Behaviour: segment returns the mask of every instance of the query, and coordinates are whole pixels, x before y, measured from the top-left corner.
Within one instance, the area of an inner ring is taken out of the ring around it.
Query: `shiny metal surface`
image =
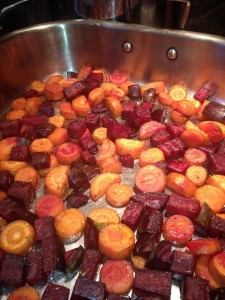
[[[21,0],[17,2],[16,2],[5,7],[0,11],[0,19],[8,12],[13,9],[19,5],[20,5],[30,0]]]

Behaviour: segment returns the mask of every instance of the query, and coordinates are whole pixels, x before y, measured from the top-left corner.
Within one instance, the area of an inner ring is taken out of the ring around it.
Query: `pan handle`
[[[176,2],[180,2],[184,4],[185,5],[183,13],[180,21],[179,26],[180,29],[184,29],[185,26],[189,15],[190,11],[191,4],[189,0],[167,0],[165,1]]]
[[[16,2],[5,7],[0,11],[0,20],[2,19],[7,12],[13,9],[19,5],[20,5],[24,3],[30,1],[28,0],[21,0],[17,2]]]

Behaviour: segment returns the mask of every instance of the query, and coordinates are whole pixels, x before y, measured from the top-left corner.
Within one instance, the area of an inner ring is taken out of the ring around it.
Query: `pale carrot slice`
[[[19,170],[16,174],[14,179],[17,181],[27,182],[31,182],[34,188],[37,189],[40,187],[40,177],[38,173],[33,167],[29,166],[24,168],[23,168]]]
[[[53,132],[48,135],[48,139],[52,142],[54,146],[57,146],[67,142],[68,140],[68,133],[66,128],[55,128]]]
[[[47,193],[55,195],[59,197],[62,197],[68,187],[68,177],[67,175],[70,169],[70,167],[65,165],[66,166],[59,165],[49,171],[45,179],[45,188],[47,192]]]
[[[122,207],[128,204],[128,203],[133,195],[133,190],[130,186],[130,185],[122,183],[118,183],[114,184],[111,184],[113,185],[109,186],[106,192],[106,199],[109,204],[115,207]]]
[[[110,157],[115,156],[116,152],[116,147],[113,141],[112,141],[108,139],[104,139],[98,153],[97,159],[97,163],[98,162],[104,159],[105,158],[106,158]]]
[[[24,162],[16,161],[11,161],[7,160],[9,161],[0,161],[0,170],[3,171],[9,171],[11,175],[15,176],[19,170],[23,169],[24,168],[29,166],[28,163]]]
[[[185,175],[195,186],[199,187],[203,185],[206,181],[208,175],[206,169],[204,167],[200,166],[191,166],[186,170]]]
[[[92,136],[95,141],[98,145],[102,145],[105,139],[107,139],[107,128],[103,127],[98,127],[100,128],[96,128],[93,132]]]
[[[187,177],[182,174],[176,172],[172,172],[167,175],[166,184],[167,188],[171,189],[173,191],[179,195],[189,198],[193,196],[196,190],[196,187]]]
[[[190,166],[194,166],[192,165],[198,166],[202,166],[206,163],[207,157],[207,156],[204,151],[203,151],[199,149],[194,148],[190,148],[186,150],[183,157],[184,161]]]
[[[77,97],[73,100],[72,101],[72,107],[75,112],[77,116],[82,117],[86,117],[91,111],[90,103],[89,102],[87,98],[83,95]]]
[[[38,92],[39,95],[42,95],[44,91],[45,85],[45,83],[43,81],[39,80],[36,80],[32,81],[32,82],[30,86],[30,88]]]
[[[17,98],[12,102],[11,107],[12,109],[17,110],[25,110],[26,102],[27,100],[25,98],[21,97],[19,98]]]
[[[55,217],[63,211],[65,210],[64,203],[62,199],[62,198],[56,196],[51,194],[46,194],[48,195],[44,195],[38,199],[35,209],[36,213],[38,216],[40,218],[48,216],[52,216]]]
[[[100,207],[92,209],[88,215],[88,217],[92,219],[97,227],[99,231],[100,231],[107,226],[111,224],[116,224],[120,223],[120,218],[118,214],[114,209],[106,207]]]
[[[140,156],[139,157],[139,163],[141,167],[151,164],[153,164],[160,161],[165,160],[165,157],[163,151],[157,148],[152,147],[152,148],[147,149],[141,152]]]
[[[48,121],[48,123],[55,125],[56,128],[61,128],[65,126],[65,117],[61,115],[57,115],[50,117]]]
[[[185,99],[187,96],[187,90],[184,86],[180,85],[173,85],[169,90],[169,95],[173,100],[174,101],[179,101]]]
[[[24,287],[20,287],[11,292],[11,293],[7,299],[8,300],[39,300],[41,299],[39,294],[37,290],[35,288],[28,286],[22,286]]]
[[[224,175],[216,174],[215,175],[209,176],[207,180],[207,184],[215,186],[221,188],[225,193],[225,177]]]
[[[72,107],[71,103],[67,102],[64,102],[60,103],[59,110],[60,108],[60,114],[67,120],[71,120],[76,118],[76,114]]]
[[[30,146],[30,150],[32,153],[37,152],[48,152],[49,154],[53,153],[54,147],[54,146],[50,139],[46,138],[39,138],[41,139],[37,139],[33,140],[33,141]]]
[[[6,115],[6,120],[9,121],[20,119],[20,120],[24,119],[22,118],[27,115],[27,111],[26,113],[25,109],[16,109],[18,110],[13,110],[8,112]]]

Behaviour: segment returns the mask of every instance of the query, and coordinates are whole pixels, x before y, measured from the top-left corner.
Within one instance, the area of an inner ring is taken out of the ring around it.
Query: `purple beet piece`
[[[69,288],[63,286],[50,282],[49,282],[46,287],[41,298],[41,300],[68,300],[69,298],[70,291]]]
[[[132,100],[136,101],[140,101],[142,100],[142,96],[140,86],[137,84],[131,84],[133,85],[129,85],[128,88],[128,97]]]
[[[225,238],[220,238],[219,241],[220,241],[221,249],[224,253],[225,251]],[[0,259],[0,261],[1,261],[1,260]]]
[[[29,208],[32,202],[36,197],[36,192],[31,182],[14,181],[11,186],[8,190],[7,193],[7,197],[21,205],[26,208]]]
[[[113,122],[117,122],[113,115],[109,113],[104,114],[101,118],[102,126],[107,128],[110,123]]]
[[[118,157],[118,158],[121,163],[123,167],[132,168],[133,168],[134,164],[134,158],[129,154],[124,154],[126,155],[122,155]]]
[[[55,271],[58,271],[65,272],[66,266],[64,256],[65,252],[65,248],[63,244],[57,237],[52,237],[54,238],[49,238],[42,240],[43,263],[43,269],[44,273],[47,277],[53,275]]]
[[[81,153],[81,157],[84,163],[88,165],[92,165],[95,166],[96,164],[96,159],[94,155],[89,152],[89,150],[83,150]]]
[[[122,105],[122,109],[121,118],[126,120],[126,116],[132,111],[134,110],[134,109],[137,105],[137,103],[133,101],[123,101]]]
[[[208,154],[208,166],[207,164],[208,171],[211,175],[214,174],[216,174],[225,175],[225,161],[223,156],[219,155],[217,153],[215,154]]]
[[[107,127],[107,137],[108,135],[109,139],[114,140],[118,138],[125,138],[127,139],[129,137],[130,129],[127,125],[119,123],[113,122],[111,122]]]
[[[10,199],[5,198],[0,201],[0,216],[5,219],[8,223],[18,220],[24,220],[32,224],[33,226],[35,219],[38,217],[33,213],[31,212],[27,209]]]
[[[183,156],[185,150],[185,146],[183,142],[178,138],[175,138],[158,146],[160,150],[162,150],[165,156],[166,160],[167,161],[169,162],[179,158]]]
[[[215,94],[217,87],[215,83],[211,81],[208,81],[204,83],[198,91],[194,94],[194,98],[202,103],[202,102]]]
[[[87,128],[85,121],[81,120],[74,120],[69,123],[67,128],[68,132],[68,137],[71,138],[80,139],[83,135]]]
[[[94,72],[91,72],[88,76],[88,78],[90,78],[98,82],[99,82],[100,85],[103,81],[103,77],[104,79],[103,73],[99,72],[98,73]]]
[[[132,127],[127,124],[126,124],[129,128],[129,139],[131,139],[137,136],[138,132],[138,130]]]
[[[138,236],[142,235],[144,233],[156,234],[156,239],[159,240],[163,223],[163,219],[162,212],[148,208],[145,208],[140,218],[138,225],[137,232]]]
[[[169,195],[169,199],[166,205],[166,210],[170,215],[174,215],[178,214],[179,215],[183,215],[193,220],[194,219],[199,215],[200,211],[200,203],[194,199],[182,197],[182,196],[174,194]]]
[[[41,242],[44,238],[45,239],[56,237],[56,232],[54,224],[54,217],[50,216],[45,217],[36,219],[34,223],[35,231],[36,233],[35,238],[37,242]]]
[[[44,124],[39,124],[35,126],[35,130],[36,132],[37,138],[44,138],[48,136],[49,134],[53,132],[56,127],[54,124],[48,123],[42,123]]]
[[[221,218],[217,216],[214,216],[211,220],[209,228],[209,233],[210,237],[215,237],[224,238],[225,236],[225,219]]]
[[[225,292],[225,288],[223,287],[221,288],[219,288],[211,291],[210,294],[210,299],[223,300],[224,300]]]
[[[82,278],[90,279],[94,280],[96,278],[98,269],[102,259],[102,255],[100,251],[101,250],[91,249],[86,249],[84,252],[84,254],[80,268],[80,272],[79,277]]]
[[[172,138],[180,137],[181,135],[184,131],[185,130],[184,125],[180,124],[167,124],[166,127],[167,132],[171,135],[171,139]]]
[[[28,90],[22,94],[22,97],[26,99],[27,99],[31,97],[35,97],[39,96],[37,91],[33,89],[30,89]]]
[[[217,152],[219,145],[217,144],[207,144],[209,145],[204,145],[197,148],[203,151],[208,155],[209,154],[213,154]]]
[[[74,166],[68,174],[68,180],[69,186],[77,191],[82,192],[83,192],[89,188],[90,186],[90,184],[87,175],[78,167]]]
[[[153,256],[152,254],[149,261],[148,260],[147,266],[151,269],[155,269],[159,270],[166,271],[170,270],[172,259],[172,244],[168,242],[164,241],[160,241],[156,246],[153,252]]]
[[[14,178],[9,171],[5,170],[7,171],[0,171],[0,190],[7,191],[10,187],[14,181]]]
[[[79,247],[66,251],[64,255],[65,260],[66,264],[66,275],[70,278],[74,277],[77,273],[78,271],[83,258],[84,252],[84,248],[80,245]]]
[[[156,92],[155,88],[148,88],[150,89],[146,89],[143,94],[143,101],[149,103],[147,102],[154,103],[155,101]]]
[[[29,162],[30,160],[30,147],[28,146],[16,146],[11,149],[10,158],[11,162],[12,161]]]
[[[29,251],[27,255],[27,270],[26,281],[30,286],[34,286],[45,285],[46,283],[46,278],[43,271],[43,262],[42,251],[38,250],[31,250],[33,251]]]
[[[209,102],[205,108],[204,108],[202,112],[203,118],[205,120],[217,121],[218,122],[224,123],[225,119],[225,105],[221,104],[222,103],[213,102]]]
[[[133,110],[126,114],[126,119],[125,119],[129,126],[131,126],[137,129],[139,129],[141,125],[151,120],[151,114],[150,110],[146,109],[145,107],[139,106],[137,108],[136,106]]]
[[[137,227],[142,213],[143,211],[143,205],[140,203],[133,202],[129,202],[125,209],[123,213],[121,222],[123,223],[132,229],[132,230],[136,230]]]
[[[149,270],[146,269],[142,270],[137,270],[136,273],[134,281],[134,287],[142,290],[158,294],[158,295],[166,297],[170,297],[172,284],[172,274],[169,272],[165,272],[154,270]]]
[[[28,116],[24,116],[22,120],[22,125],[34,125],[32,126],[39,124],[47,123],[47,117],[45,116],[34,115],[30,115]]]
[[[54,116],[54,106],[52,102],[53,101],[47,100],[45,101],[38,107],[38,111],[39,115],[43,115],[47,117],[51,117]]]
[[[205,300],[210,300],[209,295],[210,290],[209,288],[209,284],[207,280],[196,277],[192,277],[188,276],[182,280],[181,287],[182,295],[182,299],[189,300],[200,300],[198,299]]]
[[[85,249],[95,249],[95,250],[99,249],[98,244],[99,237],[99,233],[97,228],[94,222],[91,218],[87,217],[86,220],[85,228],[84,233],[84,245]]]
[[[50,154],[47,152],[35,152],[31,154],[31,162],[34,168],[37,170],[45,169],[50,167],[50,163],[51,159],[50,158]]]
[[[17,142],[17,146],[30,146],[31,142],[28,138],[20,137],[19,137]]]
[[[153,121],[155,121],[159,122],[163,124],[165,124],[167,110],[164,108],[156,108],[158,109],[153,109],[155,110],[151,113],[151,117]]]
[[[156,132],[150,137],[150,142],[152,147],[157,147],[161,144],[167,142],[171,140],[171,137],[167,130],[160,130]]]
[[[172,151],[174,151],[174,155],[177,157],[183,157],[184,153],[186,149],[186,147],[182,140],[179,138],[175,138],[170,141],[171,145]]]
[[[71,300],[105,300],[106,298],[106,289],[105,284],[92,280],[82,278],[78,278],[74,286],[71,297]]]
[[[86,117],[86,120],[85,118],[87,128],[91,131],[89,132],[93,132],[96,128],[100,127],[101,123],[100,115],[98,114],[93,113],[89,113]]]
[[[79,208],[87,204],[89,199],[89,197],[81,192],[73,191],[67,196],[65,200],[67,204],[66,203],[67,208]]]
[[[132,291],[132,298],[130,299],[135,300],[169,300],[169,298],[167,297],[162,297],[153,293],[147,292],[139,289],[133,288]]]
[[[170,162],[167,167],[169,172],[174,172],[184,174],[188,167],[188,165],[185,161],[181,160],[177,160]]]
[[[136,255],[143,257],[148,258],[151,253],[152,252],[157,241],[157,237],[156,234],[146,233],[144,233],[138,238],[135,244],[135,246],[133,252]]]
[[[104,104],[105,103],[101,102],[96,105],[91,108],[92,113],[96,114],[100,114],[106,112],[107,110],[107,109]]]
[[[80,147],[84,150],[88,150],[90,153],[95,154],[98,152],[98,148],[97,144],[93,138],[92,135],[88,135],[87,137],[82,137],[84,138],[79,139],[79,143]]]
[[[160,160],[162,161],[159,161],[153,164],[156,166],[162,170],[163,170],[163,171],[166,175],[168,172],[168,163],[164,160]]]
[[[31,124],[24,124],[26,125],[22,125],[21,128],[20,133],[20,137],[29,139],[30,140],[34,140],[36,137],[35,126]]]
[[[217,149],[216,154],[220,156],[224,156],[225,154],[225,148],[224,150],[225,146],[225,139],[224,139],[218,144],[218,148]]]
[[[73,167],[77,167],[83,171],[86,175],[88,179],[89,180],[90,180],[96,176],[97,175],[99,175],[99,170],[98,166],[94,165],[95,166],[91,165],[84,164],[84,162],[80,160],[79,161],[75,161],[71,163],[71,170]]]
[[[156,192],[146,192],[144,193],[139,193],[133,196],[131,199],[136,202],[141,203],[143,206],[151,208],[156,210],[160,210],[160,211],[164,210],[166,204],[170,196],[164,193]]]
[[[126,296],[119,295],[113,294],[108,294],[107,300],[131,300],[131,298]]]
[[[5,253],[1,248],[0,251],[0,266],[1,266],[3,259],[5,255]]]
[[[99,81],[89,77],[90,78],[87,78],[84,80],[82,82],[85,87],[84,94],[87,98],[88,96],[88,95],[90,92],[92,90],[99,87],[100,86],[100,82]]]
[[[5,254],[2,263],[0,271],[0,279],[1,285],[8,287],[13,287],[15,288],[23,286],[25,283],[25,261],[23,256],[7,254]]]
[[[178,250],[174,250],[172,256],[172,262],[170,271],[173,273],[181,275],[193,275],[194,271],[194,258],[192,254],[187,252],[183,252]]]
[[[78,96],[82,95],[85,92],[86,88],[85,84],[80,81],[77,81],[75,82],[69,86],[64,89],[64,95],[67,101],[71,101]]]
[[[21,120],[19,119],[15,119],[17,120],[7,121],[0,123],[0,131],[2,135],[3,138],[5,138],[19,136],[21,125]]]

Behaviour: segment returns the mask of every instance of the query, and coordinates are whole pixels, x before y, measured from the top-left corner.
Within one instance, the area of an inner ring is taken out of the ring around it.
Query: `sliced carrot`
[[[208,184],[198,188],[194,194],[194,198],[198,200],[202,206],[204,202],[208,204],[211,209],[212,209],[214,213],[219,213],[225,204],[225,194],[223,190],[215,186]]]
[[[108,96],[113,97],[119,100],[119,101],[123,101],[125,97],[125,93],[124,90],[118,87],[114,88],[110,91],[110,92]]]
[[[217,239],[207,238],[209,239],[197,239],[190,241],[187,242],[186,247],[190,250],[193,255],[212,255],[217,253],[221,251],[221,245],[219,240]]]
[[[46,84],[42,81],[40,80],[36,80],[32,81],[32,82],[30,86],[30,88],[38,92],[39,95],[43,95],[44,89]]]
[[[75,208],[71,208],[65,210],[58,215],[55,219],[55,226],[57,233],[60,238],[64,243],[73,242],[79,238],[83,232],[85,227],[85,217],[84,213],[80,210]]]
[[[196,148],[200,146],[204,145],[205,141],[205,137],[204,136],[201,132],[201,131],[194,129],[186,129],[181,135],[181,139],[185,144],[188,148]]]
[[[131,255],[131,260],[133,265],[135,269],[144,269],[146,264],[146,258],[144,258],[140,256],[135,255]]]
[[[77,116],[82,117],[86,117],[91,111],[90,103],[84,95],[80,95],[82,96],[77,97],[73,100],[72,101],[72,107],[75,112]]]
[[[104,82],[99,86],[102,88],[106,90],[105,95],[108,96],[109,96],[112,90],[118,87],[117,86],[117,85],[113,83],[109,82]]]
[[[46,177],[46,176],[50,170],[59,165],[58,161],[55,155],[51,154],[50,157],[50,167],[45,169],[38,170],[39,175],[42,177]]]
[[[187,96],[187,90],[184,86],[180,85],[173,85],[169,90],[169,94],[172,99],[174,100],[172,101],[179,101],[185,99]]]
[[[97,227],[99,231],[100,231],[107,226],[111,224],[116,224],[120,223],[120,218],[118,214],[114,209],[106,207],[100,207],[92,209],[88,215],[88,217],[92,219]]]
[[[185,100],[189,101],[194,104],[195,107],[198,113],[198,109],[199,110],[201,106],[201,102],[193,98],[187,97],[189,98],[185,98]]]
[[[131,253],[135,245],[135,239],[134,232],[127,226],[124,224],[121,223],[117,224],[111,224],[105,227],[99,234],[99,247],[103,254],[112,259],[117,260],[123,259],[129,256]]]
[[[72,107],[71,103],[67,102],[62,102],[59,107],[60,113],[66,120],[71,120],[76,118],[76,114]]]
[[[33,140],[33,141],[30,146],[30,150],[32,153],[37,152],[48,152],[49,154],[53,153],[54,147],[54,146],[50,139],[46,138],[39,138],[41,139],[37,139]]]
[[[63,87],[64,88],[68,87],[77,81],[79,80],[76,78],[63,78],[61,79],[57,82],[57,83]]]
[[[206,169],[204,167],[200,166],[192,166],[188,167],[185,173],[185,175],[195,186],[199,187],[203,185],[206,181],[208,175]]]
[[[29,223],[23,220],[17,220],[19,221],[14,221],[5,226],[3,230],[1,231],[0,236],[0,248],[6,252],[8,253],[15,254],[23,255],[27,253],[29,249],[33,246],[35,238],[35,231],[32,225]]]
[[[56,83],[51,83],[53,84],[46,84],[46,86],[44,88],[44,95],[46,99],[56,101],[60,100],[64,98],[64,89],[60,84]]]
[[[12,109],[17,110],[25,110],[26,102],[27,100],[25,98],[21,97],[19,98],[17,98],[12,102],[11,107]]]
[[[15,176],[15,181],[30,182],[31,182],[34,188],[37,189],[40,187],[40,177],[37,171],[33,167],[29,166],[24,168],[23,168],[18,171]]]
[[[55,195],[59,197],[62,197],[68,187],[68,178],[67,173],[69,172],[70,168],[69,166],[65,166],[59,165],[49,171],[45,179],[45,188],[47,192],[47,193]]]
[[[22,120],[25,115],[26,117],[27,113],[26,111],[22,109],[17,109],[19,110],[15,110],[9,111],[6,115],[6,120],[9,121],[15,120],[18,119]]]
[[[200,131],[203,135],[205,139],[205,140],[204,144],[208,144],[209,142],[209,137],[204,131],[200,130],[198,126],[194,124],[191,120],[188,120],[185,124],[185,128],[188,129],[194,129]]]
[[[24,168],[29,166],[28,163],[24,162],[16,161],[11,161],[7,160],[9,161],[0,161],[0,170],[3,171],[9,171],[11,175],[15,176],[19,170],[23,169]]]
[[[10,138],[6,138],[0,141],[0,161],[3,160],[9,160],[12,148],[16,146],[17,145],[18,137],[8,137]]]
[[[194,166],[192,165],[198,166],[202,166],[206,163],[207,157],[207,156],[204,151],[201,150],[196,148],[190,148],[186,150],[183,157],[184,161],[190,166]]]
[[[116,261],[112,260],[107,260],[103,265],[100,271],[100,282],[104,283],[106,285],[106,289],[108,293],[116,294],[120,295],[129,293],[133,285],[134,279],[133,269],[131,264],[126,260],[120,260]]]
[[[36,204],[35,209],[36,213],[38,216],[40,218],[48,216],[52,216],[55,217],[63,211],[65,210],[64,203],[62,199],[62,198],[56,196],[51,194],[46,194],[48,195],[43,195],[43,196],[39,198]]]
[[[122,172],[122,165],[118,158],[113,156],[111,157],[107,157],[98,161],[98,166],[101,174],[102,173],[107,173],[109,172],[117,174],[121,174]]]
[[[221,188],[225,193],[225,177],[224,175],[216,174],[215,175],[209,176],[207,180],[207,184],[215,186]]]
[[[98,153],[97,159],[97,163],[98,162],[108,157],[110,157],[115,156],[116,152],[116,147],[113,141],[112,141],[108,139],[104,139]]]
[[[115,207],[122,207],[128,204],[128,203],[133,195],[133,190],[130,186],[130,185],[122,183],[118,183],[114,184],[111,184],[113,185],[109,186],[106,192],[106,199],[109,204]]]
[[[197,119],[200,121],[204,120],[203,119],[203,114],[202,113],[204,109],[209,103],[209,101],[208,100],[204,100],[204,101],[201,105],[197,113]]]
[[[141,152],[140,156],[139,157],[139,163],[141,167],[151,164],[153,164],[160,161],[165,160],[165,157],[163,151],[157,148],[152,147],[152,148],[147,149]]]
[[[127,76],[122,74],[110,74],[109,76],[109,80],[112,84],[113,83],[117,85],[121,85],[122,84],[128,80]]]
[[[68,132],[66,128],[55,128],[53,132],[48,135],[48,139],[52,142],[54,146],[57,146],[62,144],[68,141]]]
[[[62,78],[63,80],[63,76],[59,74],[57,74],[49,76],[45,83],[45,84],[50,85],[54,83],[58,83]]]
[[[204,132],[208,135],[209,139],[210,142],[215,143],[222,141],[224,137],[223,132],[220,126],[218,126],[215,122],[211,121],[203,121],[198,124],[199,129]]]
[[[146,149],[146,143],[143,141],[134,140],[122,138],[118,138],[115,142],[116,150],[117,154],[120,155],[124,155],[129,154],[135,159],[139,158],[140,155],[142,151]]]
[[[158,95],[159,101],[163,104],[169,106],[172,104],[173,100],[169,95],[167,92],[160,92]]]
[[[142,95],[146,89],[147,90],[151,88],[155,89],[156,94],[159,94],[160,92],[164,92],[166,88],[165,83],[160,81],[154,81],[156,82],[152,82],[148,83],[141,87],[141,89]]]
[[[147,139],[149,138],[155,133],[166,128],[165,125],[159,122],[155,121],[150,121],[141,125],[141,126],[138,133],[138,138],[141,140]]]
[[[100,87],[99,87],[97,88],[96,88],[90,91],[89,95],[88,96],[88,100],[90,104],[91,108],[92,107],[96,105],[102,101],[106,95],[106,90],[104,88]]]
[[[112,96],[107,96],[109,97],[105,97],[103,101],[104,104],[108,110],[113,116],[118,117],[121,115],[122,111],[122,105],[118,99],[116,97]]]
[[[24,287],[20,287],[11,292],[7,299],[8,300],[39,300],[41,299],[39,294],[37,290],[35,288],[28,286],[22,286]]]
[[[38,113],[38,109],[42,102],[42,99],[39,97],[30,97],[32,98],[28,98],[26,102],[25,111],[26,111],[28,115],[36,115]]]
[[[183,114],[182,113],[175,110],[174,109],[171,113],[171,120],[175,123],[185,124],[189,119],[189,117]]]
[[[198,111],[194,104],[191,101],[184,99],[179,101],[174,101],[171,106],[172,108],[173,109],[177,111],[186,116],[191,116],[196,115],[197,111]]]
[[[166,176],[164,172],[159,168],[154,165],[148,165],[143,167],[138,170],[135,176],[135,184],[138,189],[142,192],[161,192],[165,189],[166,185]]]
[[[176,244],[184,244],[189,241],[192,237],[194,232],[194,226],[191,220],[185,216],[181,215],[174,215],[172,216],[171,216],[164,222],[163,227],[163,231],[162,229],[164,239],[169,242]]]
[[[214,255],[211,259],[209,263],[209,270],[210,274],[220,282],[224,287],[225,281],[225,254],[224,252],[220,252],[220,253]]]
[[[182,174],[174,172],[172,172],[167,175],[166,184],[167,188],[171,189],[173,191],[178,194],[187,198],[189,198],[193,196],[196,190],[196,186],[185,176]]]
[[[0,201],[8,196],[6,194],[5,192],[0,190]]]
[[[56,128],[61,128],[65,126],[65,120],[64,116],[60,115],[56,115],[51,117],[50,117],[48,121],[48,123],[55,125]]]
[[[103,127],[98,127],[100,128],[97,128],[93,131],[92,136],[95,141],[98,145],[102,145],[103,142],[106,138],[107,140],[107,128]]]
[[[70,142],[66,142],[58,146],[55,150],[55,155],[59,163],[60,164],[65,165],[69,165],[74,161],[76,161],[80,159],[81,155],[80,155],[82,150],[79,145]]]

